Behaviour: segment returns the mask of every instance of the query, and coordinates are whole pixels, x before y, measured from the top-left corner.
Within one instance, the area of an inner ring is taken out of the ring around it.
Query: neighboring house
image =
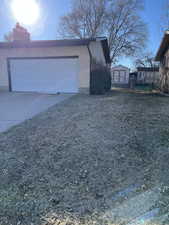
[[[149,84],[158,83],[159,79],[159,68],[157,67],[138,67],[137,70],[137,84]]]
[[[116,66],[111,68],[112,84],[112,85],[117,86],[127,86],[129,83],[129,77],[130,69],[124,66],[120,65]]]
[[[160,87],[161,91],[166,92],[164,93],[169,93],[169,31],[166,31],[163,38],[157,53],[155,59],[156,61],[160,62]]]
[[[90,83],[91,63],[93,59],[103,66],[105,66],[110,63],[110,58],[107,38],[78,39],[62,40],[29,41],[29,35],[22,35],[17,39],[15,34],[15,40],[11,42],[0,42],[0,89],[12,91],[30,92],[53,93],[61,92],[66,93],[89,92],[90,88]],[[21,36],[27,37],[27,39],[21,38]],[[19,29],[23,31],[25,30]]]

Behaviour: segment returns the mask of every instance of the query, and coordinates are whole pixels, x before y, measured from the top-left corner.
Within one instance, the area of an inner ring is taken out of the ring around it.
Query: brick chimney
[[[13,30],[13,41],[30,41],[30,33],[23,27],[19,25],[21,24],[17,23],[15,28]]]

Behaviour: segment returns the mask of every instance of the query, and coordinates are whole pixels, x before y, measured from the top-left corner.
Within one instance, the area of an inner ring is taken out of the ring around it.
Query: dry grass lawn
[[[11,129],[5,133],[0,134],[0,225],[42,225],[46,224],[50,225],[93,224],[110,224],[109,222],[101,219],[103,214],[118,202],[124,200],[122,196],[115,197],[120,190],[137,185],[137,191],[131,195],[135,196],[139,192],[147,190],[155,185],[160,184],[169,185],[169,98],[159,96],[155,94],[132,93],[119,91],[113,91],[105,96],[97,96],[77,95],[22,124]]]

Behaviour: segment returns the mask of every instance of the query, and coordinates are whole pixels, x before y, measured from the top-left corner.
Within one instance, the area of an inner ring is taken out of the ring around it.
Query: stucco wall
[[[91,54],[92,54],[92,58],[96,60],[98,62],[104,65],[106,65],[105,57],[103,51],[102,45],[100,41],[96,41],[94,42],[95,41],[91,42],[89,46]]]
[[[7,58],[10,57],[39,57],[70,56],[79,56],[79,75],[78,77],[79,89],[87,89],[89,88],[90,74],[90,58],[88,50],[86,46],[73,46],[71,47],[54,47],[34,48],[18,48],[4,49],[0,49],[0,88],[7,89],[9,88],[8,75],[7,62]]]

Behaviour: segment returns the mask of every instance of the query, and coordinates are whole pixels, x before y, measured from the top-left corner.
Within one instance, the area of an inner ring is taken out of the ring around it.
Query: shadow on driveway
[[[20,123],[28,119],[30,119],[34,116],[42,112],[47,110],[48,108],[65,100],[73,96],[72,94],[51,95],[46,94],[30,93],[17,93],[5,92],[1,92],[0,95],[0,105],[1,103],[0,110],[0,132],[1,132],[5,131],[11,127]]]

